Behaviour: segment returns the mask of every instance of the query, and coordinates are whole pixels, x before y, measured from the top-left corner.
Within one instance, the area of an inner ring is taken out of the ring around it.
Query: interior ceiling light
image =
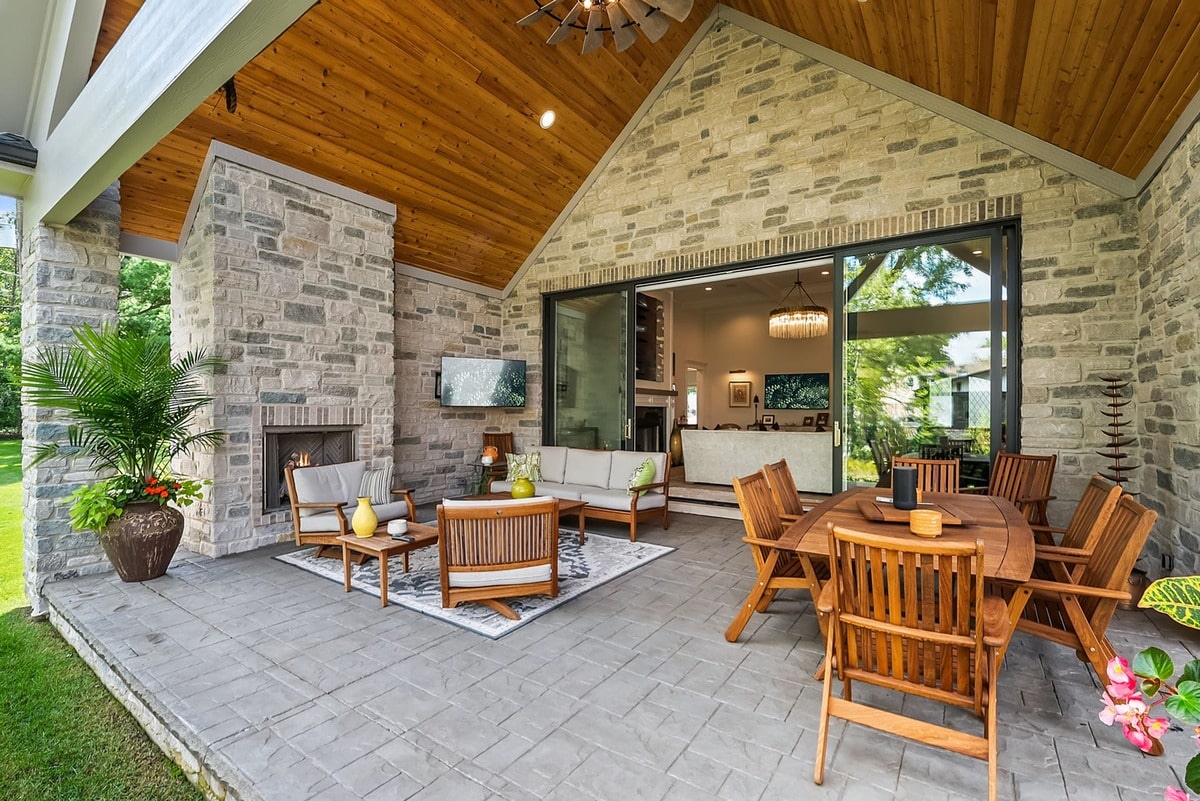
[[[618,53],[634,45],[639,30],[652,42],[658,41],[669,27],[669,17],[682,22],[692,10],[694,0],[587,0],[534,0],[538,9],[517,22],[526,27],[547,16],[558,24],[547,40],[547,44],[555,45],[569,37],[572,29],[585,31],[582,53],[586,55],[603,46],[605,32],[611,32]],[[586,11],[586,22],[579,21]]]
[[[547,110],[541,114],[539,120],[539,124],[542,129],[548,129],[556,122],[556,113],[552,110]]]
[[[770,312],[769,321],[769,335],[775,338],[794,339],[820,337],[829,332],[829,310],[818,305],[802,286],[798,270],[796,282],[780,302],[779,306]],[[787,305],[788,296],[798,289],[799,293],[797,300],[802,301],[807,298],[809,304],[797,305]]]

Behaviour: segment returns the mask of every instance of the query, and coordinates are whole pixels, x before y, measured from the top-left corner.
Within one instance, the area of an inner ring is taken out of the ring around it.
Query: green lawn
[[[23,593],[21,571],[20,442],[0,440],[0,674],[4,686],[0,711],[0,794],[4,801],[114,801],[129,799],[151,801],[183,799],[198,801],[203,797],[147,738],[135,721],[109,693],[48,622],[31,620]]]

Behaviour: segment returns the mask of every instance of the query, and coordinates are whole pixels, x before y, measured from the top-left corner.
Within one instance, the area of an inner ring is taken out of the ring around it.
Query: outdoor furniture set
[[[1044,525],[1044,514],[1055,458],[1001,453],[987,494],[926,491],[920,507],[940,510],[942,526],[936,540],[894,505],[889,490],[857,488],[835,495],[796,519],[777,498],[769,498],[767,477],[784,473],[786,465],[770,465],[760,473],[733,480],[756,570],[755,583],[725,635],[734,642],[754,612],[765,612],[780,589],[800,588],[811,594],[826,641],[826,657],[819,671],[824,681],[814,781],[822,783],[829,721],[833,716],[987,761],[990,801],[996,798],[997,771],[996,698],[1000,666],[1013,632],[1022,631],[1066,646],[1091,665],[1103,685],[1108,662],[1116,653],[1105,633],[1119,602],[1130,597],[1123,588],[1157,515],[1097,475],[1088,483],[1070,524],[1063,530]],[[851,684],[863,682],[969,709],[984,720],[983,735],[975,735],[852,700]],[[841,698],[831,691],[834,680],[843,683]],[[946,473],[938,468],[929,480],[944,480]]]

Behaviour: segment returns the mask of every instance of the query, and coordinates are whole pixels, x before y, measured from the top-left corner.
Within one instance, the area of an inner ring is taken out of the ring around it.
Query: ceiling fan
[[[569,0],[534,0],[538,9],[516,23],[523,26],[530,25],[546,16],[557,22],[557,27],[546,42],[553,45],[565,40],[573,29],[586,31],[581,52],[586,55],[602,47],[604,32],[611,31],[618,53],[628,48],[636,41],[638,29],[652,42],[656,42],[668,30],[669,17],[682,22],[692,10],[694,0]],[[586,24],[579,21],[586,11]]]

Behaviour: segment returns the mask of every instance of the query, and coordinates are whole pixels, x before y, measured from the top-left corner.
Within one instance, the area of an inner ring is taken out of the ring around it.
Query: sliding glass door
[[[546,395],[543,442],[563,446],[619,450],[627,448],[632,435],[628,367],[630,332],[630,290],[548,299],[545,316],[554,336],[546,338],[546,381],[553,381],[552,389]]]
[[[838,254],[842,286],[838,364],[842,375],[834,384],[842,394],[833,407],[840,410],[842,486],[886,482],[887,454],[961,459],[965,483],[986,484],[993,454],[1002,447],[1018,448],[1015,412],[1019,400],[1009,392],[1010,330],[1015,330],[1008,303],[1014,271],[1008,262],[1016,257],[1015,229],[1000,225],[970,235],[920,241],[904,247]]]

